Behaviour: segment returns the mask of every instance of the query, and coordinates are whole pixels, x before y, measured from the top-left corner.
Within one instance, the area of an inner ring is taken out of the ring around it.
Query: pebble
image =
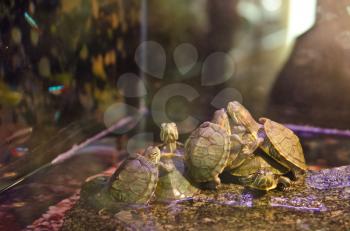
[[[205,223],[210,223],[214,222],[214,219],[208,218],[204,218],[201,220]]]

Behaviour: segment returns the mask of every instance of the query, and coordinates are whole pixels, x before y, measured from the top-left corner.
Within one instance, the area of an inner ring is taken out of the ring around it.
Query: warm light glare
[[[289,3],[289,18],[288,33],[287,37],[288,41],[292,41],[293,40],[297,37],[304,33],[308,30],[313,26],[315,22],[317,1],[315,0],[290,0]]]
[[[280,10],[280,9],[282,5],[282,1],[280,0],[262,0],[261,2],[263,6],[267,11],[274,12]]]

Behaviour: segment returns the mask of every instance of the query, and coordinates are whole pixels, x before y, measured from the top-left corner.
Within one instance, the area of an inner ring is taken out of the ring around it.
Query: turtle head
[[[242,105],[238,102],[237,101],[233,101],[228,103],[227,108],[227,112],[230,117],[233,126],[242,126],[247,127],[249,131],[253,132],[257,132],[258,128],[259,130],[259,125],[254,119],[248,110]]]
[[[177,127],[175,123],[171,122],[172,123],[162,123],[161,126],[160,137],[161,141],[167,144],[170,143],[176,142],[178,139],[178,131]]]
[[[231,130],[229,121],[228,116],[225,110],[226,109],[220,109],[216,111],[215,110],[213,118],[211,122],[219,125],[225,129],[228,133],[229,134],[231,135]]]
[[[148,147],[147,147],[145,151],[144,156],[153,163],[156,164],[158,164],[160,160],[161,153],[159,148],[155,146],[150,146]]]
[[[263,169],[259,169],[255,174],[253,174],[254,181],[250,184],[250,187],[259,190],[264,191],[268,191],[277,187],[277,183],[276,176],[271,171]]]

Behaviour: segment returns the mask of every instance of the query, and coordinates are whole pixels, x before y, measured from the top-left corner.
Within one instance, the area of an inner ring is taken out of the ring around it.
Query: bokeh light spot
[[[185,74],[192,69],[195,64],[196,64],[198,57],[198,53],[196,48],[192,45],[188,43],[183,43],[176,47],[173,54],[175,63],[178,69],[181,74]]]
[[[117,83],[117,87],[121,90],[121,94],[122,94],[126,97],[141,97],[146,95],[147,91],[144,83],[141,79],[140,77],[133,73],[126,73],[122,75],[121,75]]]
[[[202,80],[201,82],[203,86],[212,86],[224,83],[225,82],[233,76],[235,70],[234,65],[234,61],[232,57],[227,54],[223,52],[217,52],[213,53],[207,57],[203,64],[202,71]]]
[[[136,49],[135,56],[135,60],[138,65],[142,71],[155,77],[161,79],[163,78],[166,62],[166,56],[165,52],[163,48],[159,43],[152,41],[148,41],[141,43],[141,45]]]

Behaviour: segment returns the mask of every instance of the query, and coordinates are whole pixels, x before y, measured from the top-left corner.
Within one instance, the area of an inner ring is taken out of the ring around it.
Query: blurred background
[[[4,187],[49,162],[57,156],[125,117],[132,115],[135,121],[115,132],[94,151],[88,152],[102,153],[101,148],[108,146],[121,152],[125,149],[130,152],[143,148],[146,144],[159,141],[159,123],[173,120],[178,124],[182,141],[200,123],[210,119],[214,111],[225,106],[229,101],[236,100],[244,104],[256,118],[266,116],[283,123],[348,130],[350,122],[350,67],[347,62],[350,55],[350,0],[232,0],[228,1],[188,0],[5,0],[0,3],[0,186]],[[100,172],[114,162],[116,157],[97,155],[88,159],[82,158],[58,167],[45,177],[39,175],[31,181],[49,186],[46,190],[28,189],[28,185],[2,197],[6,208],[11,208],[21,219],[19,227],[32,221],[36,215],[28,215],[27,207],[12,203],[25,200],[19,195],[29,191],[27,204],[31,202],[35,193],[46,194],[52,191],[53,184],[60,185],[70,180],[66,189],[60,188],[59,198],[70,195],[87,176]],[[317,168],[350,164],[349,144],[346,132],[340,134],[344,137],[326,136],[320,134],[300,132],[308,164]],[[43,201],[41,210],[54,202],[53,197]],[[77,174],[77,164],[81,169]]]

